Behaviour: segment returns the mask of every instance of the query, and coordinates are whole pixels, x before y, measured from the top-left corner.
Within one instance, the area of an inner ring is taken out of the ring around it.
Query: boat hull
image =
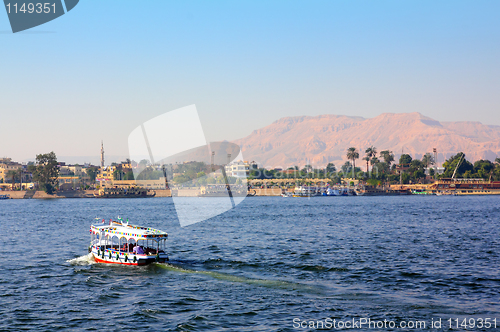
[[[131,265],[141,266],[157,262],[163,263],[169,260],[168,255],[164,253],[160,253],[159,255],[137,255],[133,253],[122,252],[114,250],[106,249],[105,248],[104,253],[98,249],[92,247],[91,252],[95,261],[98,263],[112,264]]]

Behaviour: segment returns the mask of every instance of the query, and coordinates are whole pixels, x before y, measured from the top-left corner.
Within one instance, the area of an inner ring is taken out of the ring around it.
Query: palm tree
[[[371,146],[365,150],[366,156],[368,158],[367,163],[367,173],[368,171],[368,163],[372,158],[376,157],[377,152],[375,147],[373,146]]]
[[[22,167],[20,167],[17,172],[17,176],[20,182],[20,190],[23,190],[23,171]]]
[[[12,190],[14,190],[15,183],[17,175],[17,172],[13,170],[9,170],[6,175],[6,177],[10,177],[11,179],[12,186]]]
[[[359,153],[355,147],[349,147],[347,151],[347,155],[346,155],[349,160],[352,160],[353,168],[352,170],[353,176],[354,179],[355,163],[355,159],[358,159],[359,157]]]
[[[344,173],[344,174],[348,172],[349,169],[351,169],[351,165],[352,166],[350,162],[348,161],[346,161],[343,166],[341,166],[342,173]]]
[[[428,169],[429,165],[430,165],[434,164],[434,159],[433,157],[430,153],[426,153],[422,158],[422,162]]]
[[[362,158],[362,160],[366,161],[367,173],[369,172],[369,167],[370,157],[366,156],[367,157]]]
[[[388,150],[385,150],[380,152],[380,155],[388,165],[390,167],[392,162],[394,161],[394,156],[393,152]]]

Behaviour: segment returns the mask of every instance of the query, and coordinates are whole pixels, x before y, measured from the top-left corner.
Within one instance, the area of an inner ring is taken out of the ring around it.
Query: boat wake
[[[71,264],[72,265],[89,265],[96,264],[96,263],[92,254],[90,252],[89,254],[75,258],[66,261],[66,262]]]
[[[156,263],[156,265],[166,270],[182,273],[186,273],[204,275],[220,280],[236,283],[242,283],[272,288],[278,288],[282,289],[303,291],[311,293],[317,293],[321,294],[323,291],[319,287],[279,280],[261,279],[251,278],[239,276],[212,271],[194,270],[188,269],[168,263]]]

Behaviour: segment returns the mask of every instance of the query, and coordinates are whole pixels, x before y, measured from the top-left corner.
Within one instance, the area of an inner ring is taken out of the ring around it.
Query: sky
[[[479,121],[485,124],[500,125],[500,1],[290,1],[258,1],[82,0],[72,11],[53,21],[26,31],[13,34],[5,11],[0,10],[0,155],[18,160],[33,160],[36,154],[54,151],[58,156],[83,162],[90,158],[98,159],[102,139],[107,155],[116,158],[127,155],[127,137],[137,126],[163,113],[196,104],[207,141],[234,140],[242,137],[283,117],[304,115],[339,114],[371,118],[386,112],[397,113],[418,112],[440,121]]]

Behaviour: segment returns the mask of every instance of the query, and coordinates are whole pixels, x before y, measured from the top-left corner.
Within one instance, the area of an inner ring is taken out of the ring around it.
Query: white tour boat
[[[167,233],[156,229],[128,224],[128,219],[125,223],[119,218],[120,222],[110,220],[109,223],[105,223],[103,218],[103,224],[92,225],[90,229],[91,237],[91,243],[89,247],[89,251],[93,256],[96,262],[103,263],[130,265],[143,265],[155,262],[163,262],[168,261],[168,256],[165,251],[166,247]]]

